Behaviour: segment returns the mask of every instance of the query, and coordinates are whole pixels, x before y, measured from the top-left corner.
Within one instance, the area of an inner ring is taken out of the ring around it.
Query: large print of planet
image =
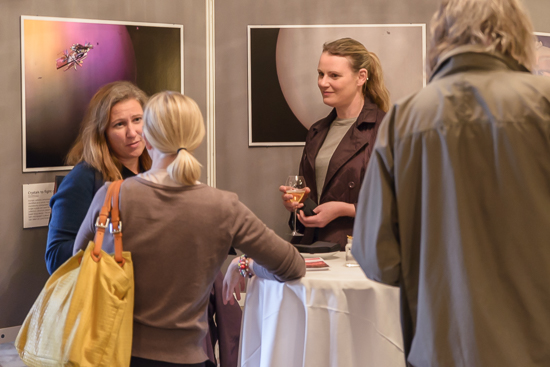
[[[100,87],[107,83],[119,80],[131,81],[144,89],[139,76],[144,64],[142,48],[147,47],[143,40],[152,45],[150,34],[155,31],[155,27],[116,24],[36,19],[22,19],[23,24],[24,116],[23,123],[25,155],[24,170],[51,170],[65,168],[64,159],[78,134],[81,122],[90,99]],[[168,57],[167,63],[176,64],[178,78],[175,85],[157,85],[152,89],[180,89],[180,29],[172,28],[160,33],[167,33],[177,52]],[[71,45],[88,43],[90,47],[85,58],[81,60],[81,65],[57,69],[56,60],[62,57],[64,53],[70,53]],[[158,71],[148,70],[153,76]],[[161,72],[169,72],[169,68]]]

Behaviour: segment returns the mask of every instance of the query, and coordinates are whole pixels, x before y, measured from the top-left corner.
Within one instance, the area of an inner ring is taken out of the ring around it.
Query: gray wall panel
[[[21,82],[20,35],[20,15],[26,15],[158,23],[184,24],[184,88],[186,93],[196,100],[204,114],[206,113],[206,0],[102,0],[98,1],[78,0],[56,0],[42,1],[20,0],[15,1],[1,0],[0,5],[0,118],[2,137],[0,152],[2,157],[0,181],[0,202],[4,211],[0,215],[0,329],[20,325],[48,276],[44,262],[47,228],[23,229],[22,198],[22,184],[53,182],[54,175],[68,172],[22,173]],[[202,181],[206,181],[206,143],[197,151],[197,156],[204,166]]]

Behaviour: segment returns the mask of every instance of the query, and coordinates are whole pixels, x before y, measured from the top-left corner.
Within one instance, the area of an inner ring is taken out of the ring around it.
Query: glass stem
[[[296,229],[297,215],[297,209],[294,209],[294,228],[293,235],[296,235],[297,233]]]

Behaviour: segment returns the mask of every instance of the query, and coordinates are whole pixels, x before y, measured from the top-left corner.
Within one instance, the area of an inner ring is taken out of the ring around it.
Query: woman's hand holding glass
[[[292,201],[292,200],[294,196],[291,194],[287,194],[287,190],[288,191],[292,189],[292,187],[283,185],[279,187],[279,191],[283,193],[282,198],[284,207],[290,212],[292,212],[296,209],[303,207],[303,203],[307,198],[310,192],[311,191],[309,187],[305,187],[305,192],[301,200],[299,201]]]
[[[304,206],[303,202],[306,200],[311,190],[309,187],[305,187],[305,193],[300,201],[293,201],[293,195],[286,192],[293,188],[289,186],[280,186],[279,191],[283,193],[282,196],[283,204],[288,211],[293,212],[297,209],[297,219],[306,227],[313,227],[322,228],[335,219],[342,216],[355,217],[355,206],[352,204],[336,201],[327,202],[319,205],[312,211],[317,215],[305,216],[304,213],[299,209]]]
[[[306,184],[305,180],[303,176],[297,176],[289,176],[288,177],[284,186],[285,190],[285,195],[283,195],[283,202],[286,203],[285,196],[291,204],[292,210],[294,213],[294,224],[293,229],[292,236],[304,236],[296,230],[297,214],[298,205],[303,206],[302,201],[304,200],[306,193]],[[285,204],[285,207],[289,208],[288,204]]]

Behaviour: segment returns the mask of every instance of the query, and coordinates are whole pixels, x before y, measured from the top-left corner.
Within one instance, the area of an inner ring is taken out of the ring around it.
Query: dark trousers
[[[132,356],[131,361],[130,367],[206,367],[204,362],[196,364],[181,364],[158,361],[146,359],[141,358]]]

